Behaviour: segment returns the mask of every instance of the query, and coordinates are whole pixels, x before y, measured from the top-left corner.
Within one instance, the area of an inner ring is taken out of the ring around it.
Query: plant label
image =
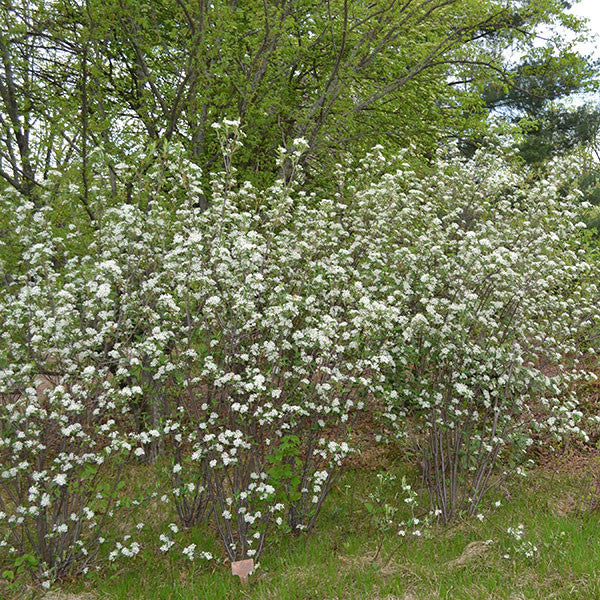
[[[247,560],[236,561],[231,563],[232,574],[239,576],[241,581],[243,585],[248,585],[248,576],[253,572],[254,568],[254,559],[245,559]]]

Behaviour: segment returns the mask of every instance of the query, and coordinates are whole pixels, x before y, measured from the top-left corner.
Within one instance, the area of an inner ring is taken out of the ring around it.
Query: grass
[[[517,482],[492,494],[490,501],[501,500],[502,506],[484,511],[484,520],[466,519],[445,527],[435,526],[425,537],[404,539],[391,533],[385,536],[382,553],[376,562],[371,559],[380,539],[363,505],[374,477],[374,472],[362,469],[347,472],[334,489],[312,535],[281,540],[266,549],[248,588],[244,588],[232,575],[228,565],[195,566],[180,555],[166,556],[158,552],[156,542],[161,529],[150,526],[142,534],[144,549],[136,559],[57,587],[48,598],[55,600],[90,600],[98,598],[113,600],[191,600],[201,599],[310,600],[333,599],[406,600],[446,599],[458,600],[499,599],[600,599],[600,517],[586,505],[582,477],[563,470],[557,474],[548,469],[538,469],[527,479]],[[524,524],[527,539],[539,548],[539,558],[529,559],[512,551],[513,540],[506,529]],[[184,542],[221,554],[210,532],[196,529],[185,533]],[[22,588],[13,598],[39,598],[39,592]],[[154,515],[167,510],[166,505],[155,505],[149,509]],[[169,514],[153,520],[164,524]]]

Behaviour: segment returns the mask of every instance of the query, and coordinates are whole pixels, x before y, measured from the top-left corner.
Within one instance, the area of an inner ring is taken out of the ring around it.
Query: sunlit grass
[[[147,525],[140,534],[143,550],[135,560],[108,567],[83,579],[64,583],[54,589],[55,598],[87,598],[167,600],[251,598],[255,600],[363,599],[414,600],[449,598],[453,600],[554,598],[559,599],[600,599],[600,515],[589,511],[581,478],[539,469],[526,479],[498,489],[488,502],[500,500],[502,506],[483,510],[483,521],[473,518],[460,520],[449,526],[436,526],[420,538],[403,539],[392,533],[386,534],[381,555],[373,562],[373,556],[380,539],[364,507],[374,476],[369,470],[349,471],[337,483],[312,536],[287,537],[267,547],[247,589],[232,575],[228,564],[189,563],[181,554],[164,555],[158,551],[158,536],[170,518],[168,505],[158,502],[144,508]],[[512,539],[506,528],[524,524],[526,538],[539,548],[539,557],[530,559],[512,552]],[[184,541],[221,555],[213,534],[205,529],[195,528],[184,533]],[[36,597],[36,590],[21,589],[14,598]],[[144,487],[140,478],[134,487]]]

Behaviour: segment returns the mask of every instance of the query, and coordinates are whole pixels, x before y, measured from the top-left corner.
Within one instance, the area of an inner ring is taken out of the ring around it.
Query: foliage
[[[376,146],[355,170],[339,165],[333,175],[337,192],[325,199],[303,190],[301,157],[309,145],[301,138],[278,156],[288,173],[265,190],[237,181],[235,162],[244,138],[238,121],[225,120],[215,126],[223,158],[223,170],[212,175],[211,202],[206,210],[195,202],[202,192],[200,171],[175,143],[158,148],[134,187],[102,187],[102,175],[90,180],[88,202],[97,219],[82,245],[76,222],[58,237],[52,227],[53,211],[14,193],[3,200],[11,209],[13,252],[6,254],[12,276],[1,289],[0,498],[6,522],[2,543],[14,557],[32,555],[42,581],[84,571],[102,561],[135,556],[142,549],[136,531],[122,532],[104,547],[105,528],[127,508],[119,496],[119,471],[125,460],[145,463],[150,497],[161,495],[158,472],[166,466],[169,489],[163,496],[186,529],[210,518],[229,559],[259,558],[269,541],[312,528],[351,450],[352,423],[368,403],[410,434],[420,447],[433,512],[447,522],[463,509],[472,513],[487,490],[497,457],[503,452],[518,460],[538,430],[545,429],[557,438],[581,432],[572,384],[587,375],[579,361],[597,338],[597,270],[579,233],[577,192],[561,195],[575,169],[573,164],[555,163],[550,179],[534,184],[499,152],[480,152],[465,163],[455,149],[440,154],[428,177],[418,177],[402,155],[391,162]],[[179,546],[171,535],[180,531],[173,523],[158,539],[162,553]],[[183,547],[187,558],[210,556],[194,542]],[[557,371],[549,377],[544,370],[549,364]],[[62,199],[69,204],[69,186]]]
[[[555,36],[544,50],[530,49],[540,26],[581,32],[582,24],[566,12],[562,0],[424,0],[405,2],[286,0],[281,2],[181,0],[66,1],[18,0],[0,6],[0,44],[1,60],[0,110],[4,116],[0,130],[0,178],[38,204],[40,191],[53,188],[51,170],[68,171],[79,192],[68,209],[69,223],[75,213],[93,223],[97,218],[89,201],[91,182],[97,174],[90,151],[100,147],[107,158],[105,177],[113,198],[121,185],[133,189],[136,169],[123,171],[122,165],[149,167],[136,161],[140,155],[151,161],[151,149],[169,141],[183,145],[188,158],[208,174],[221,158],[217,139],[209,124],[224,117],[240,119],[248,136],[237,160],[245,178],[264,188],[281,175],[273,150],[281,144],[290,151],[294,138],[305,137],[310,149],[302,158],[307,176],[323,187],[330,183],[326,175],[347,153],[356,161],[374,144],[385,142],[394,152],[411,142],[423,153],[431,153],[441,137],[485,132],[488,110],[479,93],[485,87],[515,96],[522,86],[530,86],[528,98],[545,99],[580,89],[593,67]],[[504,58],[507,49],[516,49],[527,57],[515,75]],[[211,188],[205,180],[199,203],[205,205]],[[560,60],[547,56],[555,46]]]
[[[547,46],[535,49],[507,72],[508,85],[497,82],[486,82],[483,91],[483,99],[487,107],[500,118],[519,124],[523,131],[523,139],[520,145],[521,156],[528,164],[541,165],[549,161],[552,157],[569,154],[578,148],[593,145],[600,129],[600,113],[592,104],[569,106],[568,98],[598,92],[597,61],[584,59],[571,49],[559,49]]]

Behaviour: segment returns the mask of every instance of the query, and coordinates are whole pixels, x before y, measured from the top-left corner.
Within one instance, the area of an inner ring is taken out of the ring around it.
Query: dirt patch
[[[338,558],[339,562],[349,570],[362,570],[371,567],[377,568],[379,573],[384,576],[390,576],[402,574],[403,579],[418,583],[422,579],[417,573],[406,564],[398,562],[392,559],[391,560],[386,557],[379,556],[375,559],[375,553],[359,556],[347,557],[340,555]]]
[[[580,512],[583,507],[582,506],[581,497],[578,501],[570,495],[567,495],[548,503],[551,511],[555,516],[564,517],[574,513]]]
[[[488,551],[493,544],[493,540],[488,540],[484,541],[475,541],[468,543],[461,555],[457,558],[447,563],[447,566],[453,568],[464,566],[476,560],[488,552]]]
[[[89,593],[75,594],[65,593],[58,591],[53,591],[43,596],[41,600],[96,600],[99,598],[95,594]]]

